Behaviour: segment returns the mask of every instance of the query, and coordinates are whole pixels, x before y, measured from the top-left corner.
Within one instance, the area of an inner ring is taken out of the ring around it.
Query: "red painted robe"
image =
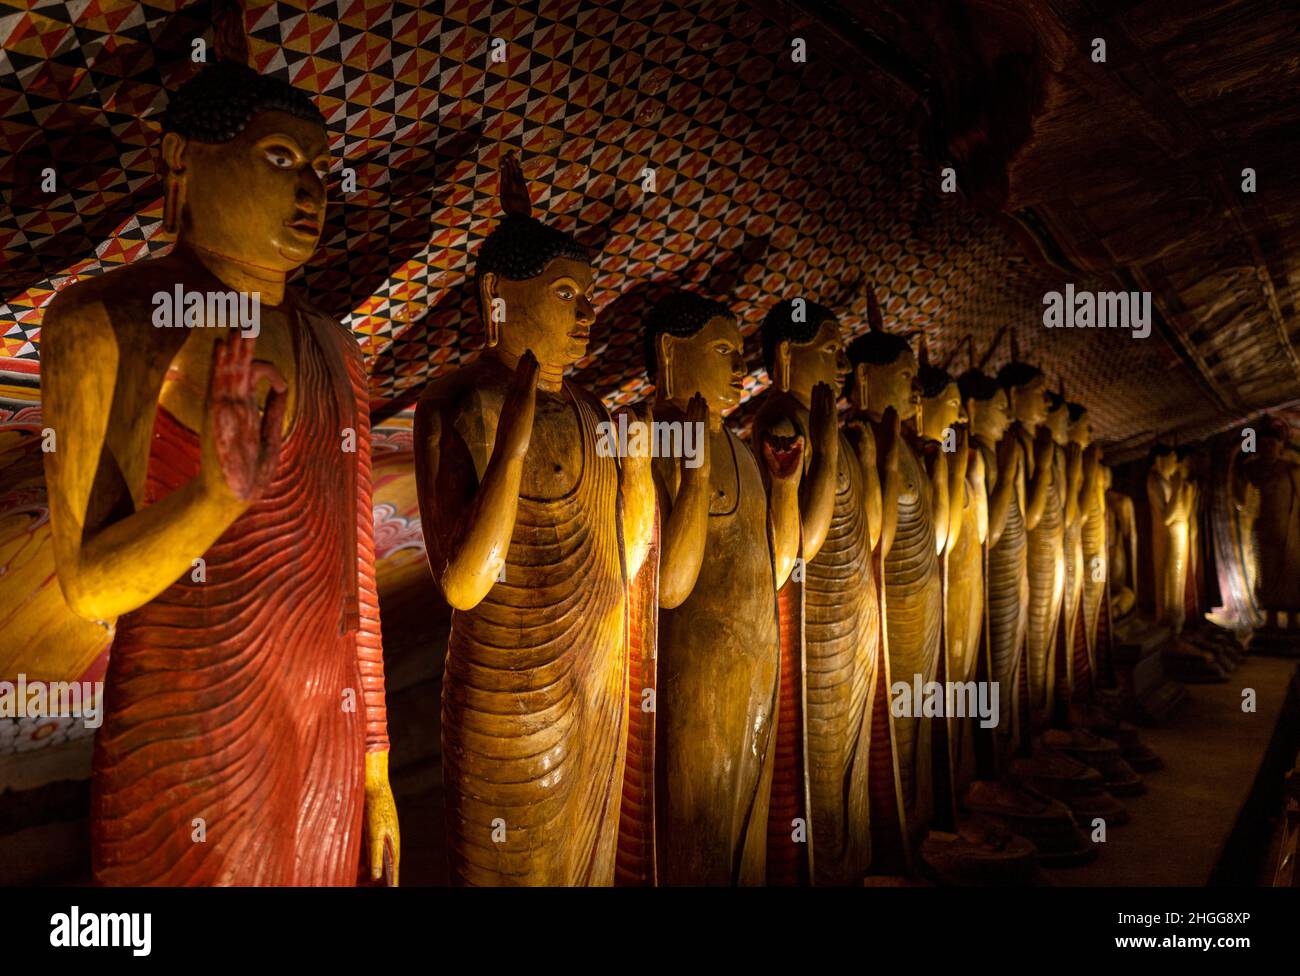
[[[387,751],[383,664],[374,565],[368,409],[364,369],[356,342],[334,322],[304,308],[295,318],[298,371],[296,411],[270,487],[204,554],[206,582],[194,582],[188,573],[148,604],[120,619],[107,675],[105,718],[96,740],[92,787],[92,858],[96,882],[111,885],[350,885],[356,883],[362,848],[365,752]],[[192,480],[199,468],[199,438],[159,407],[147,477],[146,505]],[[342,453],[345,426],[356,430],[356,455]]]

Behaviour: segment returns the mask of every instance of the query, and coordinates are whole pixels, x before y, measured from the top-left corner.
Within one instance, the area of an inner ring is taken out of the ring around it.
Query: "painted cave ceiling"
[[[465,275],[472,253],[496,220],[496,167],[503,151],[519,151],[540,212],[596,249],[599,321],[579,378],[616,404],[644,395],[639,316],[660,293],[683,284],[729,302],[752,332],[772,302],[801,294],[837,308],[851,332],[865,330],[868,282],[877,290],[888,328],[925,331],[934,358],[964,366],[963,336],[981,353],[1009,326],[1024,353],[1091,409],[1099,436],[1130,455],[1159,433],[1186,441],[1300,397],[1300,371],[1292,344],[1299,273],[1300,171],[1292,159],[1300,123],[1300,19],[1287,3],[1073,0],[859,0],[839,2],[377,2],[0,0],[0,389],[10,409],[38,388],[41,311],[58,287],[162,250],[158,122],[166,95],[195,71],[191,43],[227,15],[241,19],[253,65],[312,93],[329,122],[334,162],[323,245],[301,278],[312,300],[355,330],[369,359],[376,416],[390,417],[409,405],[426,379],[477,353],[482,341]],[[1151,291],[1156,315],[1149,339],[1119,330],[1045,330],[1042,296],[1069,283],[1077,289]],[[767,383],[752,342],[750,394]],[[954,168],[959,192],[941,192],[942,167]],[[1242,168],[1256,170],[1257,192],[1242,193]],[[806,40],[807,63],[792,60],[793,38]],[[1106,40],[1106,63],[1092,61],[1093,38]],[[505,40],[505,61],[489,60],[493,38]],[[356,190],[343,192],[343,169],[356,172]],[[47,167],[58,175],[53,193],[41,187]],[[645,169],[654,170],[655,192],[643,191]]]

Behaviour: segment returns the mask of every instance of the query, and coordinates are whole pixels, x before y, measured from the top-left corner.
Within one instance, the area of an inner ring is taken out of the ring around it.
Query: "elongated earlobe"
[[[179,235],[182,219],[185,192],[184,179],[170,172],[165,179],[165,191],[163,225],[163,233],[173,238]]]
[[[788,391],[790,387],[790,344],[788,340],[783,340],[778,344],[776,360],[777,374],[776,380],[778,387],[781,391]]]
[[[184,166],[181,158],[185,147],[185,142],[177,133],[166,133],[163,138],[162,147],[163,164],[166,170],[164,181],[165,189],[163,223],[163,234],[175,238],[180,234],[185,198],[185,187]]]
[[[486,348],[493,348],[498,345],[500,337],[499,332],[499,324],[494,313],[493,304],[494,295],[496,288],[496,275],[490,272],[483,275],[480,281],[480,304],[484,321]]]
[[[868,385],[867,368],[865,364],[859,363],[854,369],[854,397],[856,410],[864,413],[868,408]]]
[[[659,362],[658,369],[658,385],[662,388],[664,400],[671,401],[674,396],[674,389],[672,369],[672,357],[671,338],[666,334],[659,334],[658,341]]]

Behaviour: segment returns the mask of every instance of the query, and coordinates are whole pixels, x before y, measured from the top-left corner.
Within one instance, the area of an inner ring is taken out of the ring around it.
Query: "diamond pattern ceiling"
[[[940,359],[969,331],[982,346],[1005,324],[1016,324],[1022,346],[1064,375],[1071,396],[1090,403],[1101,436],[1123,438],[1196,406],[1198,391],[1168,347],[1113,334],[1045,334],[1040,324],[1043,291],[1062,286],[1024,259],[1010,238],[956,195],[939,192],[939,170],[924,156],[902,110],[864,88],[832,54],[811,43],[806,64],[791,59],[793,26],[742,3],[453,2],[438,4],[344,0],[317,3],[245,0],[242,17],[254,66],[311,92],[328,119],[334,157],[329,218],[322,246],[301,277],[311,299],[355,330],[371,363],[373,401],[379,419],[410,403],[428,377],[477,353],[482,343],[466,275],[471,255],[496,218],[496,167],[503,151],[519,150],[539,209],[597,250],[598,326],[578,377],[616,404],[645,394],[638,322],[647,304],[667,288],[687,284],[733,304],[751,333],[772,301],[802,293],[840,309],[852,331],[865,328],[866,283],[873,283],[891,326],[925,330]],[[212,47],[214,10],[223,3],[97,1],[4,3],[0,17],[0,373],[32,387],[38,368],[42,309],[60,286],[160,251],[161,183],[156,151],[165,96],[199,67],[190,59],[196,37]],[[754,342],[750,394],[765,384]],[[1119,402],[1114,391],[1144,389],[1141,403]],[[345,171],[355,173],[356,189],[343,191]],[[41,184],[47,169],[56,177],[50,193]]]

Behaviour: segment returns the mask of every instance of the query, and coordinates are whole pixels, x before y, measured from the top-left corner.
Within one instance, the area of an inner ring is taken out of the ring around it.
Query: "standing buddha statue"
[[[1019,440],[1022,467],[1027,482],[1025,508],[1028,589],[1025,676],[1028,693],[1028,720],[1032,728],[1045,726],[1051,706],[1051,678],[1055,663],[1051,653],[1057,636],[1064,586],[1063,493],[1057,473],[1057,445],[1049,419],[1046,379],[1036,366],[1014,361],[1002,367],[997,378],[1007,392],[1015,423],[1009,434]],[[1064,409],[1056,419],[1063,433]]]
[[[918,424],[926,463],[931,475],[933,496],[939,499],[936,538],[944,590],[944,648],[941,671],[944,682],[973,682],[982,641],[984,575],[982,553],[981,523],[987,523],[986,498],[981,501],[967,482],[971,474],[982,484],[983,474],[980,458],[972,460],[966,427],[967,418],[956,380],[943,368],[929,363],[925,339],[921,338],[918,377],[921,395]],[[972,720],[945,716],[949,777],[953,785],[953,798],[975,778]]]
[[[883,566],[883,613],[891,695],[898,684],[924,685],[935,680],[942,648],[943,595],[935,512],[941,499],[935,499],[932,479],[921,460],[919,437],[892,430],[897,422],[915,420],[920,397],[916,378],[917,360],[906,338],[881,329],[879,311],[871,298],[873,329],[854,339],[847,349],[851,366],[850,393],[864,386],[863,408],[855,416],[876,438],[878,462],[897,452],[898,499],[886,498],[882,514],[881,547]],[[933,722],[920,716],[921,702],[891,701],[897,766],[903,803],[904,835],[914,842],[923,837],[934,815]]]
[[[806,457],[800,510],[803,571],[781,589],[783,661],[802,662],[805,712],[790,741],[806,757],[815,884],[858,884],[876,860],[876,868],[903,863],[898,837],[882,828],[898,823],[898,799],[890,742],[887,680],[881,650],[879,603],[873,557],[882,529],[881,475],[877,467],[875,437],[860,423],[844,431],[832,425],[821,455],[835,458],[835,465],[815,466],[813,457]],[[780,444],[793,437],[815,445],[822,439],[819,423],[836,424],[830,405],[847,369],[840,324],[833,311],[815,302],[779,301],[765,317],[762,328],[764,362],[774,384],[764,394],[755,422],[755,444]],[[784,845],[789,837],[789,817],[780,820],[772,815],[772,838]],[[825,475],[828,491],[815,479]]]
[[[1072,402],[1068,407],[1070,414],[1070,440],[1081,453],[1083,474],[1079,500],[1079,510],[1083,576],[1081,591],[1082,634],[1083,646],[1076,651],[1088,668],[1087,687],[1080,691],[1091,693],[1102,683],[1113,684],[1108,653],[1102,645],[1103,614],[1107,613],[1106,596],[1107,563],[1105,486],[1102,471],[1100,446],[1093,442],[1093,432],[1087,408]]]
[[[286,280],[314,254],[323,228],[329,155],[325,121],[306,94],[231,61],[206,67],[171,97],[162,122],[166,193],[163,227],[177,239],[173,251],[71,286],[50,304],[43,327],[42,397],[58,449],[45,456],[57,570],[69,607],[88,619],[119,619],[109,664],[104,721],[95,741],[91,795],[92,866],[96,882],[109,885],[350,885],[365,851],[371,877],[397,882],[400,837],[388,776],[383,660],[375,582],[367,380],[361,353],[351,333],[286,287]],[[179,292],[184,314],[166,328],[165,308]]]
[[[1013,361],[1002,367],[997,378],[1007,392],[1016,425],[1007,433],[1018,440],[1027,487],[1025,507],[1027,538],[1028,609],[1025,680],[1028,696],[1028,720],[1033,732],[1045,732],[1053,716],[1056,692],[1064,697],[1069,689],[1064,678],[1057,680],[1058,662],[1065,671],[1061,616],[1065,590],[1065,527],[1074,510],[1068,507],[1069,468],[1063,447],[1068,441],[1068,413],[1063,396],[1049,394],[1040,368],[1017,360],[1013,350]],[[1127,813],[1104,788],[1101,773],[1054,748],[1060,741],[1052,741],[1048,747],[1013,761],[1012,773],[1020,781],[1066,803],[1077,816],[1089,820],[1099,815],[1115,825],[1127,819]]]
[[[611,457],[600,425],[610,419],[599,398],[566,379],[563,372],[585,354],[595,319],[592,267],[587,252],[576,240],[534,218],[519,162],[507,154],[501,171],[501,200],[506,215],[482,244],[474,272],[488,352],[472,364],[433,380],[419,399],[414,426],[417,489],[432,579],[453,609],[443,685],[442,732],[450,865],[457,884],[606,885],[613,883],[629,719],[629,581],[637,577],[653,537],[654,504],[648,459]]]
[[[1025,555],[1023,452],[1016,436],[1007,432],[1011,421],[1008,393],[996,380],[974,367],[960,376],[958,385],[969,424],[974,479],[968,476],[968,491],[977,493],[976,512],[986,513],[980,522],[984,612],[989,678],[999,688],[999,709],[992,732],[994,768],[980,770],[981,778],[969,784],[960,796],[962,808],[1000,824],[1033,842],[1042,863],[1056,865],[1075,863],[1095,856],[1096,851],[1075,824],[1069,809],[1062,803],[1021,788],[1008,779],[1012,752],[1017,750],[1021,729],[1027,730],[1027,717],[1022,714],[1024,697],[1017,694],[1022,672],[1028,590]]]
[[[781,681],[776,592],[792,571],[798,548],[798,498],[802,445],[764,455],[772,486],[770,498],[754,454],[724,423],[724,415],[739,403],[745,371],[742,340],[735,317],[723,304],[681,291],[656,304],[644,319],[646,367],[657,388],[652,412],[644,414],[655,443],[664,443],[657,430],[685,427],[681,443],[699,445],[695,457],[661,452],[651,465],[663,523],[660,552],[656,778],[658,878],[669,885],[757,885],[766,882],[769,802],[776,759],[774,728]],[[818,406],[820,424],[834,423],[833,404],[827,388]]]

